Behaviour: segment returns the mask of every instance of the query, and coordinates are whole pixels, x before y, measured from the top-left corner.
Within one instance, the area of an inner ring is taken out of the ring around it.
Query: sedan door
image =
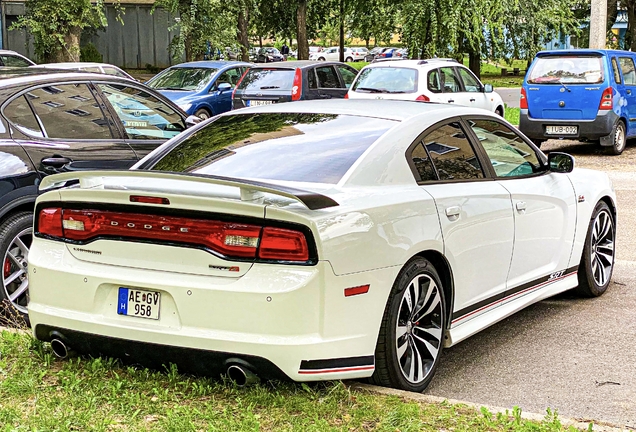
[[[490,97],[484,92],[481,82],[474,76],[470,70],[462,67],[457,67],[456,70],[462,82],[463,87],[463,91],[460,96],[461,100],[459,103],[463,104],[467,106],[474,107],[494,111],[491,105]]]
[[[232,94],[235,87],[242,75],[243,68],[232,68],[221,73],[212,85],[209,92],[210,102],[214,106],[214,111],[213,115],[215,115],[229,111],[232,109]]]
[[[126,143],[103,105],[95,96],[88,83],[67,83],[65,84],[51,84],[32,88],[12,100],[4,109],[4,113],[12,126],[11,130],[13,139],[24,147],[39,171],[45,174],[52,174],[72,170],[105,169],[127,169],[138,160],[131,147]]]
[[[574,239],[577,203],[574,189],[567,175],[548,171],[543,156],[513,130],[504,124],[492,119],[473,118],[468,120],[472,131],[483,147],[499,184],[510,192],[515,221],[514,250],[508,278],[508,291],[512,294],[576,272],[576,268],[568,268]],[[572,257],[575,262],[579,257]]]
[[[499,183],[487,178],[480,159],[471,144],[463,127],[458,119],[436,127],[425,135],[414,147],[410,156],[414,170],[423,189],[433,197],[436,203],[444,244],[444,253],[452,268],[455,288],[455,298],[453,303],[452,326],[464,323],[481,313],[489,305],[494,303],[505,294],[507,277],[513,250],[514,228],[513,212],[509,192]]]

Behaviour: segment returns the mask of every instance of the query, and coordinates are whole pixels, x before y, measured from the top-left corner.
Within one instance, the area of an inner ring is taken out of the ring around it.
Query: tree
[[[26,29],[34,38],[35,54],[45,62],[80,62],[80,40],[83,30],[107,27],[107,23],[103,0],[26,0],[26,14],[19,19],[10,29]],[[117,0],[116,7],[120,4]]]

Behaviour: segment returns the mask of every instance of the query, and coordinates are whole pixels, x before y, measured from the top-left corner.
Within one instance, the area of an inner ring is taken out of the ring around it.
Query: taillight
[[[240,85],[243,79],[246,75],[248,73],[249,69],[246,69],[245,71],[240,78],[237,83],[233,90],[232,95],[232,99],[234,99],[235,93],[237,89]]]
[[[183,245],[204,247],[228,258],[254,259],[295,262],[306,262],[310,260],[307,238],[303,232],[284,228],[264,227],[260,225],[183,217],[95,210],[81,210],[54,208],[43,208],[38,214],[38,224],[35,235],[44,235],[74,242],[87,242],[98,238],[125,239],[136,239]]]
[[[525,88],[523,88],[521,89],[520,100],[520,109],[528,109],[527,96]]]
[[[275,260],[296,261],[307,261],[309,258],[309,251],[305,235],[299,231],[277,228],[265,227],[262,232],[260,248],[258,254],[259,258]]]
[[[429,102],[430,100],[430,98],[428,96],[424,95],[420,95],[414,100],[418,101]]]
[[[302,70],[299,68],[297,68],[294,76],[292,90],[292,101],[296,101],[300,100],[302,91]]]
[[[613,108],[613,90],[610,86],[603,91],[600,104],[599,106],[599,110],[612,110]]]
[[[62,214],[63,212],[61,208],[44,208],[38,215],[38,232],[49,236],[58,237],[63,237]]]
[[[349,99],[348,94],[348,92],[347,92],[344,97],[344,99]]]

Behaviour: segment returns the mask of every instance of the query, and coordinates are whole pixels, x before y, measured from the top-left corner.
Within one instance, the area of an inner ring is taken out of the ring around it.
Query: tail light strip
[[[84,243],[100,238],[155,240],[156,241],[203,247],[230,259],[255,259],[302,263],[308,263],[310,259],[309,247],[305,234],[297,230],[252,224],[182,217],[110,211],[106,210],[81,210],[53,207],[41,209],[38,213],[36,234],[67,241]]]

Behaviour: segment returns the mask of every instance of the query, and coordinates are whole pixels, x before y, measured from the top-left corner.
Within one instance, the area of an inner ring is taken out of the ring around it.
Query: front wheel
[[[12,215],[0,225],[0,254],[3,258],[2,265],[2,289],[0,293],[0,300],[8,305],[10,314],[16,312],[26,319],[27,315],[27,306],[29,299],[27,273],[28,275],[27,259],[32,239],[32,223],[33,215],[29,212],[23,212]]]
[[[194,115],[197,117],[201,118],[202,120],[206,120],[211,117],[211,116],[208,110],[204,108],[200,108],[202,109],[197,110]]]
[[[401,271],[393,286],[383,317],[375,354],[376,368],[370,380],[374,384],[417,392],[422,392],[432,380],[442,351],[446,318],[445,299],[441,281],[435,268],[427,259],[417,258],[408,263]]]
[[[323,57],[320,57],[319,56],[318,61],[324,61],[327,60]]]
[[[626,131],[625,124],[619,120],[616,126],[610,135],[610,139],[612,144],[606,148],[606,153],[612,155],[620,155],[624,150],[626,146]]]
[[[596,206],[592,215],[588,228],[582,256],[578,272],[579,285],[577,289],[578,293],[585,297],[598,297],[605,293],[609,285],[613,270],[615,251],[615,229],[614,218],[607,204],[601,201]]]

